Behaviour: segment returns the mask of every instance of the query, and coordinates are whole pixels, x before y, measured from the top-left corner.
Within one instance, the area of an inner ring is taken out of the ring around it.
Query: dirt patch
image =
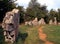
[[[55,44],[51,42],[46,39],[47,37],[48,36],[44,33],[42,27],[43,29],[43,26],[38,29],[39,33],[39,37],[43,42],[44,40],[44,44]]]

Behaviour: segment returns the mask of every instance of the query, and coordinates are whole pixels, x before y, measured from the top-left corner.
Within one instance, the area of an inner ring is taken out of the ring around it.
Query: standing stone
[[[54,25],[57,25],[57,20],[55,16],[54,19]]]
[[[38,19],[36,17],[32,22],[33,25],[38,25]]]
[[[11,11],[6,13],[6,15],[3,20],[2,25],[2,27],[4,30],[5,41],[8,42],[8,41],[12,43],[15,41],[18,35],[18,31],[19,19],[19,13],[18,15],[19,11],[18,9],[14,9]]]
[[[28,25],[28,21],[27,22],[26,20],[25,25]]]
[[[29,21],[28,23],[31,27],[32,25],[32,21]]]
[[[49,22],[49,24],[53,24],[52,18]]]
[[[38,25],[43,24],[44,26],[45,22],[43,18],[41,18],[38,23],[40,24]]]

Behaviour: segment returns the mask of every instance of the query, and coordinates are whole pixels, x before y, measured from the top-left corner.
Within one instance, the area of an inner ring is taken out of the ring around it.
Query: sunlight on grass
[[[48,40],[55,43],[56,44],[60,44],[60,26],[58,25],[46,25],[46,27],[45,25],[43,29],[44,31],[47,35],[47,40]]]

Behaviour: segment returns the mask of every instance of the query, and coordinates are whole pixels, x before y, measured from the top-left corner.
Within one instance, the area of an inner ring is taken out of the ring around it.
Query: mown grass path
[[[47,37],[47,33],[46,35],[43,31],[43,26],[41,26],[41,28],[40,26],[38,30],[39,32],[39,37],[43,42],[44,40],[44,44],[55,44],[51,42],[46,39]]]

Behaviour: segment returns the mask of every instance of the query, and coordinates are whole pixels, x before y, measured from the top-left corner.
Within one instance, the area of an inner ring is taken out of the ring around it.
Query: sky
[[[60,8],[60,0],[37,0],[39,4],[40,3],[42,5],[46,5],[48,10],[52,9],[52,8],[56,10],[59,8]],[[15,2],[19,5],[25,7],[23,8],[27,8],[30,1],[31,0],[18,0]]]

